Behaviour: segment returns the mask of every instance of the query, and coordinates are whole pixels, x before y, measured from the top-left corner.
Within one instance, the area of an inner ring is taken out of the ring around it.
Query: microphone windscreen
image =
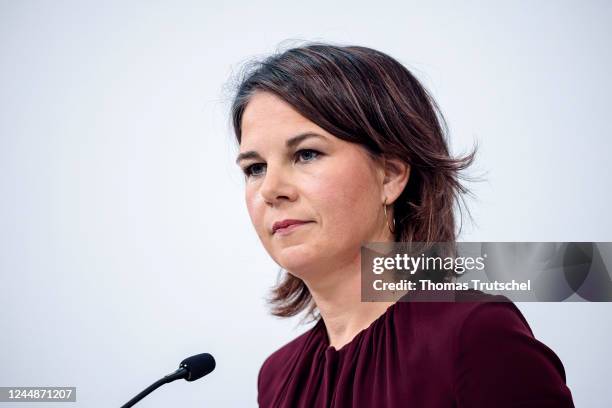
[[[180,366],[185,368],[188,370],[188,374],[185,379],[188,381],[194,381],[208,374],[213,371],[216,365],[215,361],[212,355],[208,353],[203,353],[196,355],[192,356],[185,359],[181,362]]]

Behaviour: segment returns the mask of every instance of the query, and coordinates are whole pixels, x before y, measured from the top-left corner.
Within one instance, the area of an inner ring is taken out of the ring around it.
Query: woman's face
[[[252,96],[245,110],[242,121],[242,137],[238,163],[246,174],[245,196],[249,214],[256,231],[266,250],[277,263],[296,276],[304,278],[312,271],[328,270],[358,261],[361,246],[363,242],[392,240],[383,213],[384,192],[383,183],[385,176],[381,166],[371,159],[362,146],[339,139],[302,116],[284,101],[272,94],[260,92]],[[298,220],[305,223],[274,231],[274,224],[284,220]]]

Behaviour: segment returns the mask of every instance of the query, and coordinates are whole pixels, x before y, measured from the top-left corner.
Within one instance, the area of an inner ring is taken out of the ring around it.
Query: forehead
[[[270,93],[264,92],[256,92],[250,99],[243,114],[241,126],[242,136],[241,145],[250,144],[264,136],[266,141],[277,139],[283,140],[300,132],[309,131],[315,131],[329,136],[324,130],[300,114],[290,105],[280,98]]]

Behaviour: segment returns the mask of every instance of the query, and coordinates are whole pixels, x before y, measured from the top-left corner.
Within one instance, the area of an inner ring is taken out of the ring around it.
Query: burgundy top
[[[324,322],[320,318],[315,326],[269,356],[260,369],[258,380],[258,402],[260,407],[415,407],[419,408],[438,407],[555,408],[574,407],[570,390],[565,383],[565,373],[562,363],[553,351],[535,338],[527,322],[517,307],[509,301],[505,303],[491,302],[395,302],[367,328],[358,333],[351,341],[338,350],[330,346]],[[491,300],[506,297],[482,295]]]

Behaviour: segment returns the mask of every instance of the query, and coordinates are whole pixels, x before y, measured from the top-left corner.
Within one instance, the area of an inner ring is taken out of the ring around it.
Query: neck
[[[303,274],[305,283],[308,288],[325,324],[329,341],[329,345],[337,350],[352,340],[361,331],[367,328],[395,302],[361,302],[361,248],[354,253],[343,256],[337,256],[334,260],[328,259],[324,268],[318,268],[317,272],[312,274]],[[371,235],[369,242],[393,242],[394,238],[388,228],[385,220],[384,227]],[[343,262],[337,262],[340,258]]]
[[[367,328],[395,302],[361,302],[361,257],[359,251],[356,255],[343,264],[331,266],[325,270],[318,270],[316,275],[310,275],[312,279],[304,281],[309,290],[325,324],[330,346],[339,349],[350,341],[361,331]]]

